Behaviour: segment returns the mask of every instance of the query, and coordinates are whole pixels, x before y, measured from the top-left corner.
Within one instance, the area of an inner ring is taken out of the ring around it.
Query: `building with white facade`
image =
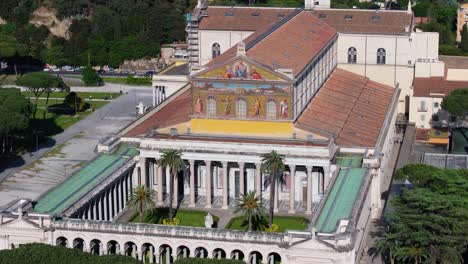
[[[337,62],[339,67],[366,77],[378,82],[391,86],[398,86],[401,90],[398,107],[398,113],[409,114],[412,94],[411,88],[415,74],[416,65],[422,61],[429,63],[439,63],[438,56],[438,33],[428,32],[416,32],[414,28],[415,24],[411,6],[406,11],[390,10],[329,9],[329,4],[324,2],[310,8],[306,6],[306,10],[337,30]],[[294,15],[298,10],[291,8],[220,7],[201,4],[191,15],[187,28],[190,57],[191,64],[195,69],[204,65],[242,40],[253,34],[262,34],[274,27],[280,22]],[[314,1],[305,1],[309,3]]]
[[[267,12],[266,22],[257,29],[244,28],[240,31],[230,30],[200,32],[198,54],[205,54],[204,47],[210,47],[212,57],[198,56],[198,66],[192,60],[192,71],[187,84],[167,92],[165,84],[157,85],[159,97],[153,109],[118,134],[102,141],[98,148],[101,155],[60,185],[32,201],[20,199],[4,208],[0,214],[0,249],[11,248],[23,243],[37,242],[76,248],[97,254],[123,254],[152,263],[171,264],[175,259],[184,257],[241,259],[250,264],[269,263],[358,263],[364,251],[364,241],[371,221],[379,217],[383,206],[382,194],[387,190],[383,180],[388,170],[393,170],[391,159],[396,133],[395,122],[401,89],[396,81],[385,84],[368,77],[374,64],[397,71],[396,60],[390,58],[399,47],[375,44],[367,29],[348,38],[356,38],[356,43],[341,43],[355,48],[349,53],[349,63],[341,62],[340,52],[351,47],[340,47],[341,33],[336,29],[341,22],[333,23],[332,17],[341,17],[346,24],[348,14],[331,10],[324,17],[316,12],[326,12],[322,9],[308,10],[256,8],[205,8],[200,0],[198,11],[206,12],[198,23],[200,31],[210,20],[211,10],[221,11],[216,24],[245,24],[244,18],[238,19],[240,15],[262,20]],[[156,203],[160,206],[169,204],[169,169],[159,166],[161,150],[176,149],[181,151],[185,167],[174,180],[174,204],[179,207],[206,210],[232,210],[241,195],[251,190],[264,197],[269,197],[270,187],[265,183],[268,175],[261,170],[262,155],[274,150],[285,156],[285,182],[277,189],[273,206],[277,214],[308,217],[310,224],[306,230],[291,230],[281,233],[235,231],[215,228],[199,228],[114,222],[126,209],[129,194],[134,186],[144,185],[157,191]],[[393,39],[398,46],[400,35],[408,34],[406,28],[381,24],[380,20],[387,21],[385,12],[374,27],[398,32]],[[352,16],[348,21],[366,21],[372,19],[368,11],[349,11]],[[376,62],[359,64],[362,50],[374,56]],[[208,41],[210,32],[222,36],[217,45]],[[363,47],[359,46],[366,34],[371,40]],[[396,12],[401,17],[411,19],[411,14]],[[344,69],[343,64],[355,64],[356,68]],[[156,77],[155,82],[162,83],[167,79]],[[317,3],[307,1],[307,5],[321,5]],[[189,30],[194,28],[190,19]],[[222,42],[231,37],[232,42]]]

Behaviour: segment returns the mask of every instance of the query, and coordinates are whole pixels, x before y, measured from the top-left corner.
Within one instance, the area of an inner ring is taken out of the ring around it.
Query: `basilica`
[[[112,135],[97,146],[101,156],[90,164],[79,180],[71,178],[34,201],[20,200],[1,213],[0,230],[0,249],[28,242],[39,242],[76,248],[99,254],[126,254],[151,263],[170,263],[181,256],[242,259],[249,264],[266,263],[358,263],[365,252],[365,242],[372,221],[381,215],[389,179],[393,172],[398,132],[396,121],[398,114],[408,112],[412,78],[419,69],[430,75],[439,65],[437,58],[437,33],[415,32],[411,7],[403,11],[329,9],[330,1],[305,1],[304,9],[208,6],[206,1],[200,1],[192,14],[187,16],[187,28],[190,57],[189,62],[154,78],[156,100],[152,109],[117,135]],[[220,229],[177,227],[113,222],[126,210],[126,203],[132,187],[144,185],[157,191],[156,203],[160,206],[169,204],[169,168],[160,167],[161,150],[176,149],[181,151],[186,168],[175,177],[174,202],[177,207],[205,210],[233,210],[239,197],[251,190],[265,198],[271,193],[261,169],[261,156],[273,150],[285,155],[285,182],[277,190],[273,207],[278,214],[306,216],[311,222],[307,230],[278,233],[232,231]]]

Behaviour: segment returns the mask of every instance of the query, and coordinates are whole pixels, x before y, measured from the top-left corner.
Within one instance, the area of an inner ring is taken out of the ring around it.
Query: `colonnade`
[[[265,195],[265,191],[269,191],[269,189],[263,187],[264,183],[264,176],[261,170],[261,163],[237,162],[218,161],[208,160],[186,160],[186,170],[175,178],[174,187],[174,204],[178,203],[179,186],[178,181],[183,179],[189,187],[188,196],[188,207],[200,207],[200,205],[197,193],[203,193],[205,200],[204,207],[209,209],[213,207],[214,187],[213,180],[218,179],[218,184],[217,188],[222,190],[220,197],[222,202],[221,209],[228,209],[231,199],[239,197],[249,191],[255,191],[257,195]],[[305,214],[312,214],[313,202],[318,202],[328,183],[327,168],[308,165],[287,164],[289,178],[289,208],[288,213],[295,213],[297,204],[296,193],[303,190],[298,190],[296,185],[301,186],[302,178],[297,178],[298,171],[305,175],[306,181]],[[160,167],[156,160],[149,162],[150,158],[140,157],[140,161],[137,167],[141,168],[137,181],[139,185],[143,185],[154,188],[157,193],[157,205],[161,207],[164,203],[164,193],[168,193],[167,184],[164,186],[163,182],[167,182],[169,169]],[[254,184],[247,185],[248,178],[246,176],[246,169],[254,170]],[[274,209],[278,212],[279,196],[279,188],[276,188]],[[234,181],[230,180],[232,168],[239,172],[239,177]],[[203,176],[204,186],[198,183],[197,176]],[[216,172],[220,171],[219,179],[214,177],[213,173],[216,166]],[[204,175],[199,175],[199,167],[204,167]],[[234,188],[235,196],[232,195],[232,188]],[[238,186],[231,186],[232,183]]]
[[[208,247],[201,245],[196,246],[188,244],[168,244],[163,242],[160,244],[155,244],[148,242],[142,244],[138,244],[132,241],[106,240],[99,238],[89,240],[85,240],[79,237],[69,238],[61,236],[55,239],[55,246],[62,246],[70,248],[77,249],[97,255],[107,255],[116,254],[130,256],[145,263],[166,264],[173,264],[177,259],[186,258],[200,258],[223,259],[243,260],[249,264],[258,264],[262,263],[275,264],[282,262],[281,255],[273,250],[265,251],[254,248],[247,250],[243,248],[236,248],[234,245],[232,248]]]
[[[154,107],[162,102],[166,99],[166,91],[165,86],[157,86],[153,87],[153,107]]]
[[[134,183],[131,172],[127,172],[119,178],[97,195],[82,208],[75,213],[72,217],[82,219],[96,220],[111,221],[125,208],[132,191]]]

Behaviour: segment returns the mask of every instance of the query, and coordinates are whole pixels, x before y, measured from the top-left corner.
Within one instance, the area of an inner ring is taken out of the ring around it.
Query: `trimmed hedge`
[[[174,264],[245,264],[245,262],[241,260],[220,259],[213,259],[195,258],[186,258],[182,259],[176,260]]]
[[[44,244],[28,244],[22,245],[18,248],[10,250],[0,250],[0,263],[5,264],[33,263],[36,264],[81,264],[85,263],[102,264],[136,264],[142,263],[130,257],[118,255],[113,255],[99,256],[92,254],[83,252],[77,249],[71,249],[59,246],[52,246]]]

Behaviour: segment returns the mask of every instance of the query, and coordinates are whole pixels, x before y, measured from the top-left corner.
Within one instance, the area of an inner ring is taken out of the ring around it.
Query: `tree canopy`
[[[377,244],[378,252],[387,260],[391,259],[390,251],[394,258],[398,259],[400,263],[412,263],[423,260],[428,263],[462,263],[462,256],[467,253],[468,239],[468,170],[450,170],[440,169],[426,165],[408,165],[398,171],[396,177],[402,180],[407,180],[412,183],[413,187],[402,191],[400,195],[395,197],[391,200],[392,212],[385,217],[388,222],[386,234]]]
[[[47,109],[49,96],[53,91],[58,90],[62,91],[70,89],[65,83],[62,78],[57,76],[51,75],[45,72],[33,72],[18,77],[16,81],[16,85],[22,86],[26,88],[34,95],[35,101],[36,106],[33,111],[33,117],[36,118],[36,113],[38,100],[42,95],[46,95],[46,107]],[[43,117],[45,120],[45,111]]]
[[[29,128],[29,116],[31,112],[31,106],[29,100],[21,93],[19,89],[13,88],[0,89],[0,124],[2,124],[0,127],[0,157],[7,157],[15,154],[18,149],[22,147],[23,140]]]
[[[467,114],[468,110],[468,88],[464,88],[466,89],[461,89],[453,91],[451,94],[445,97],[444,98],[441,105],[442,108],[450,113],[455,115],[459,117],[463,117]]]
[[[81,251],[76,249],[70,249],[65,247],[45,245],[46,244],[27,244],[19,246],[21,247],[11,250],[4,250],[0,251],[1,264],[33,263],[38,264],[62,263],[73,264],[89,263],[98,264],[133,264],[142,263],[130,257],[119,255],[109,255],[99,256]]]

